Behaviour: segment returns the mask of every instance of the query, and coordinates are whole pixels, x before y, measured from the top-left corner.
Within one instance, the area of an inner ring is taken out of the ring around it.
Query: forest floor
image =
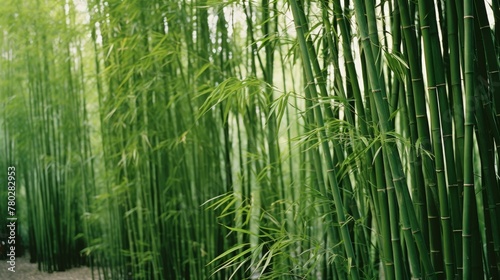
[[[77,268],[73,268],[66,271],[49,273],[39,271],[36,263],[29,263],[29,256],[27,254],[16,259],[15,273],[8,270],[9,264],[4,260],[1,261],[0,270],[0,279],[5,280],[51,280],[92,280],[91,268],[85,266]]]

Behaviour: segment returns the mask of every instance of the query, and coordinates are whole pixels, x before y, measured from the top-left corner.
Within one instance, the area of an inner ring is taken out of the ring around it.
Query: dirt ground
[[[71,280],[92,280],[91,269],[87,267],[72,268],[72,269],[62,272],[54,272],[52,273],[42,272],[37,269],[37,264],[29,262],[29,255],[25,255],[16,259],[16,263],[15,272],[8,271],[9,264],[3,259],[0,263],[0,279],[3,280]]]

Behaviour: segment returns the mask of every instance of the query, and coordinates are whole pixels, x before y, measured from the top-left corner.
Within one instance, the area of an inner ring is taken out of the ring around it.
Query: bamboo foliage
[[[2,168],[14,164],[19,171],[20,235],[41,270],[54,271],[88,264],[100,279],[286,279],[471,279],[479,274],[492,280],[500,276],[500,197],[498,161],[500,137],[499,120],[498,1],[359,1],[264,0],[260,1],[162,0],[96,0],[80,1],[32,0],[21,3],[8,0],[2,8],[0,44],[1,118]],[[31,16],[32,6],[41,12],[39,17]]]

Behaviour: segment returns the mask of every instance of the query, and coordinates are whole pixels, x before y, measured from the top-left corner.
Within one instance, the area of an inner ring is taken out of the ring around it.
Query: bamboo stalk
[[[474,115],[474,68],[473,59],[471,54],[474,50],[474,28],[473,5],[472,1],[464,1],[464,47],[465,53],[464,57],[465,71],[465,112],[464,151],[464,193],[462,230],[463,246],[463,279],[470,279],[472,276],[471,265],[472,261],[471,256],[472,246],[471,242],[472,236],[471,222],[473,213],[472,209],[474,197],[473,162],[473,137]]]

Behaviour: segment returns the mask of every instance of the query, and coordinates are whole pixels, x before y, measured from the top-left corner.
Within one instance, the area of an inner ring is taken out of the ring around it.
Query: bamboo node
[[[397,182],[402,180],[406,178],[403,176],[402,177],[396,178],[393,179],[393,182]]]
[[[404,25],[403,24],[402,29],[414,28],[416,26],[414,25]]]

